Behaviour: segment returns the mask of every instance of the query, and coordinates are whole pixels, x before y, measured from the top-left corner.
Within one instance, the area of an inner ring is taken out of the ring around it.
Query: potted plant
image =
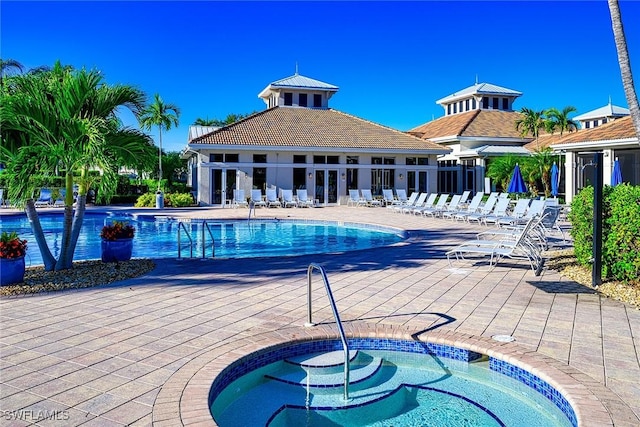
[[[16,283],[20,283],[24,281],[25,265],[25,257],[27,246],[27,240],[21,240],[16,232],[7,232],[3,231],[0,236],[0,284],[2,286]]]
[[[132,254],[133,240],[135,233],[135,228],[129,224],[121,221],[113,221],[112,224],[103,226],[100,235],[101,239],[102,259],[103,262],[111,262],[126,261],[131,259]]]

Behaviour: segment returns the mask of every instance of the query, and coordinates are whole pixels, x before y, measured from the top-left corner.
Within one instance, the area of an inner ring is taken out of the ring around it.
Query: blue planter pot
[[[133,242],[133,238],[127,238],[129,239],[106,240],[103,239],[101,243],[102,256],[101,258],[103,262],[117,262],[130,260],[132,255]]]
[[[25,261],[24,256],[19,258],[9,259],[0,258],[0,285],[3,286],[18,283],[24,282],[25,266]]]

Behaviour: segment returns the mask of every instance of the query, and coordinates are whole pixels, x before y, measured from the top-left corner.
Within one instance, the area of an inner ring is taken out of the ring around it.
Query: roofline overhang
[[[214,144],[189,144],[188,148],[183,151],[188,151],[207,150],[230,150],[280,152],[285,151],[308,152],[322,152],[345,153],[379,153],[386,154],[390,153],[413,154],[429,154],[438,155],[450,153],[452,150],[447,148],[437,149],[391,149],[369,148],[349,148],[327,147],[308,147],[286,146],[257,146],[230,144],[226,145]]]
[[[574,143],[552,144],[549,145],[550,148],[555,151],[565,150],[572,151],[579,149],[586,148],[596,148],[594,149],[612,148],[611,146],[620,147],[618,146],[638,145],[638,138],[624,138],[622,139],[609,140],[591,141],[587,141]]]

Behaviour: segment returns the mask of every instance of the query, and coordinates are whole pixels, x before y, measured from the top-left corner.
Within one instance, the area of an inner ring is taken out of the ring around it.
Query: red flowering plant
[[[120,221],[113,221],[112,225],[105,225],[102,229],[100,235],[102,239],[111,241],[119,239],[134,238],[135,228],[127,223]]]
[[[27,240],[21,240],[16,231],[8,233],[3,231],[0,236],[0,258],[5,259],[16,259],[25,256],[27,247]]]

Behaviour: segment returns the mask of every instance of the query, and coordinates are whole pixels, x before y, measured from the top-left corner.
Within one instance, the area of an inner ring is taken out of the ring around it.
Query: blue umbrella
[[[507,192],[512,193],[523,193],[527,192],[527,187],[521,174],[520,169],[518,164],[516,164],[508,187]]]
[[[611,185],[614,186],[621,184],[623,181],[622,177],[620,164],[618,158],[616,158],[614,162],[614,165],[612,174]]]
[[[555,197],[557,197],[559,192],[559,172],[557,164],[554,162],[551,169],[551,194]]]

